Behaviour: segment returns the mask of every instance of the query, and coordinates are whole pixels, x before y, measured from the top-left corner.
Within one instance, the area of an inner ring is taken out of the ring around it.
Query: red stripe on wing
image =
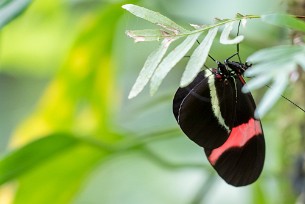
[[[252,137],[260,135],[263,133],[261,127],[260,122],[252,118],[251,117],[247,124],[245,123],[233,128],[226,142],[221,146],[215,149],[214,148],[208,158],[211,164],[215,165],[220,156],[226,151],[231,148],[236,147],[243,147]]]

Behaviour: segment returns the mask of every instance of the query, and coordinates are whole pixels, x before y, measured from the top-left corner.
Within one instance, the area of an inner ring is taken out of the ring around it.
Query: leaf
[[[56,157],[53,157],[43,163],[25,174],[18,180],[18,190],[15,196],[14,204],[22,204],[26,203],[37,204],[63,204],[72,203],[88,180],[91,173],[102,160],[109,155],[109,154],[101,149],[82,143],[78,143],[80,144],[63,152]],[[36,154],[40,154],[42,152],[36,152]]]
[[[129,37],[133,38],[135,42],[152,41],[158,41],[163,38],[169,37],[169,33],[165,31],[163,31],[159,29],[145,29],[143,30],[130,30],[126,31],[126,33]]]
[[[225,27],[220,37],[220,43],[223,44],[236,44],[241,42],[244,38],[244,36],[240,35],[235,37],[234,39],[230,39],[229,36],[233,28],[234,22],[230,22],[225,24]]]
[[[218,24],[220,23],[224,23],[231,20],[229,19],[225,19],[215,18],[215,23]]]
[[[252,55],[248,58],[248,61],[254,62],[254,65],[245,72],[245,76],[254,77],[243,88],[242,92],[249,92],[268,84],[272,80],[273,84],[269,91],[265,94],[262,100],[259,104],[255,113],[255,117],[263,117],[266,113],[273,105],[278,99],[281,95],[288,83],[290,75],[293,71],[297,70],[298,65],[305,66],[304,60],[305,56],[305,46],[288,45],[284,46],[279,46],[271,48],[264,49],[257,52]]]
[[[262,15],[261,17],[262,21],[263,21],[270,24],[286,28],[288,28],[299,31],[305,32],[305,22],[297,19],[296,18],[289,15],[283,14],[270,14],[268,15]]]
[[[235,17],[237,18],[241,18],[245,17],[245,16],[239,13],[237,13]]]
[[[38,165],[46,161],[52,157],[62,154],[63,151],[67,151],[71,148],[77,145],[79,142],[75,137],[71,137],[67,135],[63,134],[55,134],[50,136],[39,139],[20,148],[7,155],[1,159],[0,164],[0,185],[10,180],[15,179],[21,175],[32,169]]]
[[[182,77],[180,84],[181,87],[187,86],[190,82],[192,82],[199,72],[201,68],[204,64],[206,60],[212,44],[215,37],[217,33],[218,27],[213,28],[209,30],[209,31],[207,35],[201,43],[195,50],[191,56],[189,60],[185,70]]]
[[[33,0],[10,0],[12,1],[8,1],[2,2],[2,3],[0,7],[0,29],[4,27],[7,24],[14,19],[24,11],[29,5],[32,1]]]
[[[298,65],[300,65],[304,72],[305,72],[305,53],[301,53],[297,55],[296,54],[295,59]]]
[[[263,75],[267,73],[268,74],[277,74],[273,72],[275,71],[276,72],[280,71],[281,68],[285,66],[284,65],[293,63],[293,61],[288,61],[292,58],[282,58],[284,59],[279,59],[276,61],[267,61],[263,63],[255,64],[244,73],[245,76],[247,77],[251,77],[256,76],[261,74]]]
[[[251,91],[262,87],[268,83],[272,78],[272,76],[270,75],[261,75],[259,76],[254,78],[248,82],[243,86],[242,91],[245,93],[251,92]]]
[[[262,118],[266,113],[275,103],[279,98],[283,92],[286,87],[288,83],[288,74],[291,72],[289,71],[294,69],[293,65],[284,70],[286,70],[286,72],[280,72],[278,73],[276,78],[275,78],[274,82],[271,87],[264,96],[260,102],[259,105],[255,111],[255,117],[258,118]]]
[[[150,93],[153,95],[157,90],[161,83],[165,77],[169,72],[185,55],[192,47],[201,33],[197,33],[187,37],[186,39],[171,52],[167,55],[159,65],[156,70],[153,76],[152,77],[150,87]]]
[[[296,54],[301,52],[305,50],[304,46],[286,45],[282,45],[273,47],[270,48],[262,49],[249,56],[247,60],[248,61],[252,63],[263,62],[268,61],[272,63],[274,61],[285,58],[286,59],[290,58]]]
[[[135,5],[131,4],[126,4],[121,7],[125,9],[136,16],[146,20],[150,22],[158,25],[164,28],[177,34],[189,31],[185,29],[174,22],[173,21],[157,12]]]
[[[128,98],[130,99],[136,96],[141,92],[148,82],[153,74],[155,70],[165,54],[170,44],[170,43],[174,41],[174,39],[164,39],[161,44],[159,48],[151,53],[148,57],[138,77],[129,94]]]

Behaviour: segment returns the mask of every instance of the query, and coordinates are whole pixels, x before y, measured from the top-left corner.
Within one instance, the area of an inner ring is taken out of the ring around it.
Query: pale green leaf
[[[217,33],[218,27],[209,30],[208,34],[207,35],[201,43],[195,50],[191,56],[189,60],[185,70],[182,77],[180,84],[181,87],[187,86],[190,82],[192,82],[197,75],[204,64],[206,60],[211,47],[214,39]]]
[[[288,28],[299,31],[305,32],[305,22],[298,19],[289,15],[283,14],[270,14],[268,15],[262,15],[261,17],[262,21],[266,22],[270,24],[275,25],[286,28]]]
[[[288,67],[286,72],[280,72],[278,73],[276,78],[275,78],[274,82],[271,87],[264,96],[260,102],[256,110],[255,111],[255,117],[258,118],[262,118],[267,112],[275,103],[281,96],[288,83],[288,76],[289,70],[291,70],[295,68],[293,67]]]
[[[150,22],[158,25],[166,29],[175,33],[176,34],[187,32],[187,30],[177,24],[168,18],[164,16],[157,12],[135,5],[131,4],[126,4],[121,7],[125,9],[136,16],[146,20]]]
[[[171,52],[167,55],[159,65],[156,70],[153,76],[152,77],[150,87],[150,91],[152,95],[156,92],[161,83],[165,77],[169,72],[185,55],[192,47],[201,33],[197,33],[187,37],[186,39]]]
[[[305,70],[305,52],[301,53],[300,54],[295,56],[295,59],[298,65],[300,65],[304,72]]]
[[[220,39],[220,43],[223,44],[236,44],[241,42],[244,38],[245,37],[241,35],[234,37],[236,38],[230,39],[230,37],[229,36],[233,28],[233,26],[235,22],[230,22],[225,24],[225,27],[222,33],[221,34]]]
[[[247,93],[259,88],[260,88],[266,85],[272,78],[272,76],[270,75],[259,75],[248,82],[243,86],[242,91],[245,93]]]
[[[138,95],[143,89],[150,79],[158,65],[162,59],[166,52],[170,44],[170,43],[174,41],[173,39],[164,39],[158,49],[152,52],[148,57],[138,77],[129,94],[128,98],[130,99]]]
[[[12,0],[10,1],[6,1],[1,3],[0,10],[0,29],[23,12],[29,5],[32,1],[33,0]]]
[[[259,62],[268,61],[272,63],[272,61],[276,61],[283,58],[288,59],[290,58],[297,53],[304,51],[305,51],[305,49],[303,46],[287,45],[282,45],[278,46],[269,48],[262,49],[256,52],[249,57],[248,57],[247,61],[252,62],[250,63],[255,63]]]
[[[281,58],[283,59],[279,59],[276,61],[266,61],[265,63],[261,63],[253,65],[252,67],[247,70],[246,71],[244,74],[246,77],[251,77],[262,74],[271,74],[271,72],[273,72],[272,74],[277,72],[280,71],[281,68],[285,67],[285,65],[290,64],[295,62],[291,60],[291,57],[289,61],[289,58]]]
[[[168,32],[158,29],[145,29],[143,30],[130,30],[126,31],[126,33],[129,37],[133,38],[135,42],[152,41],[159,41],[160,39],[169,37],[170,32],[169,34]]]

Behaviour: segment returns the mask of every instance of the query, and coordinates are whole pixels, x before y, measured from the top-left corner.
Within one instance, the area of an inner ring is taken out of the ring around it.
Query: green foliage
[[[152,34],[151,30],[133,31],[126,31],[130,37],[134,38],[136,42],[157,40],[162,39],[168,39],[168,41],[173,41],[183,36],[188,36],[186,39],[165,57],[161,60],[165,53],[158,55],[158,60],[152,61],[151,55],[146,62],[135,84],[129,94],[129,98],[134,97],[143,90],[144,87],[151,78],[150,91],[152,95],[156,92],[161,83],[169,72],[186,54],[192,47],[197,38],[205,31],[210,30],[213,34],[208,33],[204,39],[203,43],[198,47],[191,56],[181,80],[180,85],[182,87],[187,86],[197,75],[205,62],[217,32],[216,28],[225,25],[220,37],[220,43],[225,44],[239,44],[244,38],[244,36],[237,36],[233,39],[228,39],[233,28],[234,22],[239,21],[245,24],[246,19],[261,18],[264,22],[275,25],[300,31],[305,31],[305,23],[289,15],[277,14],[263,15],[261,16],[237,14],[234,19],[216,19],[216,24],[208,26],[195,26],[199,29],[191,31],[182,28],[171,20],[160,14],[135,5],[128,4],[122,7],[136,16],[156,24],[168,30],[165,36],[160,29],[159,33],[155,30]],[[247,92],[266,85],[271,81],[274,82],[271,87],[262,100],[255,112],[256,118],[262,118],[275,103],[279,99],[289,82],[289,75],[297,69],[297,65],[301,65],[305,71],[304,48],[297,46],[267,49],[258,52],[249,57],[249,61],[255,64],[253,67],[247,70],[246,75],[253,78],[243,90]],[[291,56],[290,49],[299,50]],[[158,53],[160,49],[152,54]]]
[[[206,35],[203,41],[204,45],[200,46],[200,49],[196,50],[191,57],[186,70],[181,80],[180,86],[187,86],[196,76],[205,62],[217,32],[214,28],[218,28],[219,26],[226,25],[221,35],[220,42],[223,44],[235,44],[240,42],[243,40],[243,36],[238,36],[233,39],[229,39],[229,35],[233,27],[234,22],[254,18],[258,18],[258,16],[248,15],[250,16],[237,15],[235,19],[217,19],[215,24],[209,26],[191,25],[197,29],[190,31],[178,25],[168,18],[158,13],[145,8],[130,4],[122,6],[127,10],[136,16],[142,18],[159,26],[160,26],[167,31],[165,32],[161,30],[158,32],[154,31],[152,34],[151,30],[131,31],[126,32],[128,36],[134,38],[135,42],[151,41],[154,40],[167,39],[166,44],[166,49],[170,44],[172,42],[182,37],[187,37],[186,39],[165,57],[162,59],[165,55],[160,48],[152,53],[147,60],[129,95],[129,99],[136,96],[140,93],[151,78],[150,91],[151,95],[155,94],[163,80],[170,71],[186,54],[192,47],[195,42],[202,33],[213,28],[212,33]],[[153,55],[154,56],[157,55],[157,61],[151,61]],[[158,55],[159,52],[163,54]],[[200,57],[199,54],[203,54]]]
[[[286,45],[284,46],[280,46],[269,48],[264,49],[257,52],[250,56],[248,60],[254,63],[253,68],[246,71],[244,75],[254,78],[247,83],[247,85],[242,89],[246,92],[259,88],[268,84],[271,80],[273,83],[261,101],[256,111],[256,117],[263,117],[266,113],[280,97],[289,82],[289,78],[290,74],[297,70],[299,64],[302,66],[305,71],[305,46],[300,46]]]

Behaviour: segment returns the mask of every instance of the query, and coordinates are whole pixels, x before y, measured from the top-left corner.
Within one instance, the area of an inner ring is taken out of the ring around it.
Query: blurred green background
[[[145,204],[246,203],[294,203],[297,196],[292,190],[291,181],[294,160],[301,151],[299,126],[304,118],[303,113],[281,99],[262,121],[264,129],[267,149],[265,167],[259,180],[251,186],[236,188],[228,185],[216,175],[206,159],[203,150],[182,134],[172,114],[172,99],[187,61],[183,59],[168,76],[157,94],[151,97],[147,88],[136,98],[128,101],[127,96],[146,58],[152,50],[158,47],[157,43],[135,43],[125,35],[125,30],[151,28],[155,26],[136,17],[121,8],[122,4],[133,3],[159,12],[186,26],[190,23],[197,24],[212,24],[214,18],[233,18],[236,13],[257,15],[278,12],[284,12],[287,6],[285,1],[279,0],[264,1],[238,0],[225,1],[215,0],[172,0],[168,1],[156,0],[152,1],[88,0],[72,0],[58,1],[45,0],[32,2],[24,13],[2,29],[0,37],[0,113],[0,150],[2,157],[0,164],[0,203],[35,204],[59,203],[92,204]],[[289,37],[286,32],[256,20],[251,20],[241,32],[245,35],[245,40],[241,45],[241,56],[244,62],[251,53],[261,48],[289,42]],[[235,46],[224,46],[215,41],[210,54],[215,58],[222,61],[235,52]],[[293,87],[289,87],[285,95],[292,98],[298,94]],[[265,90],[253,93],[258,102]]]

